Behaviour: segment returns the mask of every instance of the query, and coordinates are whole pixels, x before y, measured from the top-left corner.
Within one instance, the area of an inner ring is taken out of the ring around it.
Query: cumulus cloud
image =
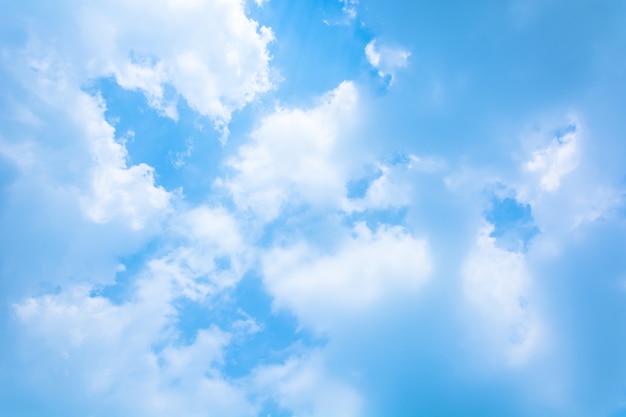
[[[343,82],[334,90],[322,97],[318,106],[308,110],[280,108],[262,121],[260,127],[251,134],[251,142],[240,147],[237,155],[226,163],[233,171],[232,177],[218,181],[219,185],[224,186],[232,196],[239,209],[252,211],[265,221],[276,218],[286,205],[311,204],[330,206],[338,205],[343,197],[350,167],[339,157],[346,148],[346,137],[357,113],[358,107],[358,94],[355,85],[350,82]]]
[[[73,398],[70,415],[84,414],[93,415],[130,414],[164,416],[180,413],[191,416],[204,415],[208,408],[222,416],[254,416],[254,407],[246,399],[245,394],[240,388],[224,379],[217,368],[231,336],[227,333],[215,327],[199,330],[190,345],[178,345],[171,329],[175,319],[175,311],[170,302],[173,295],[167,282],[161,278],[140,281],[135,301],[116,306],[107,298],[90,295],[88,287],[69,288],[60,294],[29,298],[16,305],[14,310],[29,336],[26,340],[33,344],[25,355],[26,362],[45,377],[38,379],[44,386],[31,385],[31,389],[53,390],[55,395]],[[20,378],[33,378],[29,371]]]
[[[269,65],[270,57],[267,46],[273,39],[272,31],[246,16],[244,1],[227,2],[216,0],[180,1],[160,0],[156,2],[140,1],[80,2],[72,6],[47,10],[54,18],[55,24],[47,25],[49,16],[37,15],[45,11],[23,7],[22,14],[31,17],[32,28],[27,49],[28,54],[53,51],[65,60],[68,70],[74,74],[79,84],[94,78],[113,75],[122,87],[143,91],[150,105],[167,116],[177,118],[176,97],[178,93],[197,111],[211,118],[225,134],[232,112],[241,108],[272,87]],[[167,94],[167,87],[175,89],[175,94]]]
[[[546,148],[534,151],[531,158],[525,165],[526,170],[539,176],[541,189],[550,192],[560,189],[562,178],[576,168],[578,161],[578,136],[576,130],[564,134],[554,138]]]
[[[30,54],[4,55],[0,68],[7,86],[0,98],[0,105],[9,115],[0,125],[0,156],[14,171],[10,186],[4,190],[0,227],[8,233],[3,236],[1,261],[12,278],[3,283],[3,291],[21,291],[37,282],[54,287],[72,280],[105,283],[113,281],[119,256],[131,253],[157,234],[172,210],[172,204],[176,197],[158,184],[152,168],[146,164],[129,162],[125,141],[105,119],[105,102],[97,95],[91,95],[82,90],[66,64],[54,51],[43,55]],[[9,103],[15,103],[18,110],[14,111]]]
[[[265,285],[273,296],[276,307],[285,307],[296,313],[304,323],[310,324],[321,330],[327,330],[344,317],[349,318],[376,307],[398,294],[417,292],[429,278],[433,265],[427,242],[414,237],[401,227],[381,226],[373,232],[365,223],[358,223],[353,230],[353,236],[346,236],[337,249],[331,252],[324,252],[303,243],[287,247],[278,247],[267,252],[263,257],[262,264]]]
[[[14,282],[48,281],[57,283],[62,275],[96,282],[107,282],[113,278],[116,257],[136,248],[160,230],[166,218],[174,212],[173,203],[179,196],[158,185],[154,168],[144,163],[130,164],[125,140],[105,118],[106,104],[98,95],[91,95],[80,89],[94,78],[113,75],[122,87],[144,91],[150,105],[174,118],[176,96],[180,94],[198,111],[210,117],[224,129],[232,111],[243,106],[270,87],[267,46],[272,38],[272,32],[246,17],[243,2],[196,1],[188,2],[158,2],[116,2],[105,5],[89,2],[71,7],[30,10],[25,3],[11,10],[16,19],[28,17],[31,26],[23,41],[4,45],[1,69],[7,88],[1,98],[8,115],[0,128],[0,154],[15,170],[14,186],[6,190],[6,216],[14,220],[3,228],[17,237],[5,253],[11,271],[21,277]],[[18,244],[25,239],[54,240],[54,250],[34,245]],[[30,253],[32,270],[17,265],[25,253]],[[65,228],[68,232],[54,239],[55,228]],[[207,67],[192,70],[194,59]],[[75,243],[89,235],[89,243]],[[205,40],[219,38],[215,45]],[[160,27],[158,34],[153,33],[153,27]],[[43,225],[43,219],[56,219]]]
[[[353,82],[343,82],[335,89],[324,95],[316,106],[310,109],[280,108],[263,119],[259,128],[250,134],[251,141],[239,148],[236,155],[226,162],[231,174],[217,180],[217,185],[226,189],[233,198],[239,210],[252,212],[265,222],[275,219],[287,208],[309,206],[324,210],[335,210],[347,213],[369,210],[384,210],[407,205],[411,198],[413,175],[420,173],[434,173],[440,171],[443,165],[440,160],[409,155],[403,161],[370,163],[378,174],[367,186],[363,196],[351,197],[348,189],[351,182],[358,182],[369,157],[360,150],[354,127],[361,114],[358,91]]]
[[[382,78],[389,78],[389,82],[392,82],[397,70],[406,66],[411,53],[403,49],[384,46],[377,47],[376,42],[376,38],[367,44],[365,48],[366,57],[369,63],[378,71],[378,75]]]
[[[244,2],[201,1],[173,2],[164,0],[157,2],[137,2],[132,4],[125,2],[104,5],[93,3],[81,7],[81,32],[87,40],[87,47],[95,46],[105,70],[113,72],[124,87],[141,89],[152,102],[162,107],[166,105],[162,90],[164,85],[171,84],[195,110],[212,118],[218,126],[222,127],[229,122],[232,111],[240,108],[271,87],[267,45],[273,38],[272,32],[246,16]],[[104,25],[114,30],[114,48],[111,52],[101,44],[97,28]],[[142,15],[142,24],[138,26],[130,16]],[[152,27],[161,27],[156,37]],[[217,38],[220,42],[206,42]],[[91,25],[94,20],[98,25]]]
[[[223,358],[233,336],[239,337],[257,331],[248,318],[242,322],[234,321],[225,330],[213,325],[195,330],[191,342],[182,337],[176,301],[184,299],[194,303],[204,303],[231,287],[243,275],[244,249],[236,222],[221,208],[198,207],[180,215],[172,224],[172,240],[179,243],[167,251],[148,260],[134,280],[127,298],[117,303],[100,294],[99,287],[86,284],[65,286],[59,293],[29,297],[14,304],[13,309],[22,326],[21,338],[32,346],[25,351],[24,361],[47,375],[40,386],[33,384],[32,389],[49,390],[46,384],[63,379],[65,384],[56,388],[55,394],[74,399],[72,409],[75,414],[133,414],[162,416],[180,413],[191,416],[205,415],[207,408],[222,416],[253,416],[257,406],[248,400],[249,392],[239,384],[229,380],[222,373]],[[34,376],[28,373],[20,377],[28,379]]]
[[[533,283],[525,262],[523,253],[502,249],[496,246],[495,239],[489,235],[493,230],[492,226],[485,226],[479,231],[474,247],[464,262],[462,269],[464,295],[478,313],[483,326],[482,335],[488,343],[484,343],[511,365],[518,365],[528,361],[544,341],[542,335],[542,325],[533,304]]]
[[[39,116],[36,124],[16,122],[22,129],[15,135],[10,135],[0,143],[0,151],[21,168],[24,176],[36,176],[40,182],[68,188],[78,195],[84,215],[96,223],[105,223],[118,219],[134,230],[139,230],[149,226],[153,229],[170,209],[171,194],[155,183],[153,169],[145,164],[127,165],[127,149],[121,140],[116,140],[115,129],[104,119],[105,105],[101,98],[89,95],[73,85],[54,60],[29,60],[28,65],[36,67],[36,71],[21,68],[25,73],[18,75],[21,82],[34,93],[23,105],[38,109]],[[50,139],[56,143],[56,149],[50,149]],[[10,124],[4,129],[13,129]],[[34,132],[30,136],[24,132]]]
[[[81,122],[85,137],[88,138],[91,156],[95,163],[91,171],[90,189],[81,198],[81,203],[86,216],[97,223],[106,223],[117,217],[124,218],[132,229],[142,229],[147,224],[156,221],[170,210],[171,194],[155,183],[153,168],[143,163],[127,167],[127,152],[125,146],[116,140],[114,128],[104,120],[104,103],[82,92],[78,96],[73,117]]]

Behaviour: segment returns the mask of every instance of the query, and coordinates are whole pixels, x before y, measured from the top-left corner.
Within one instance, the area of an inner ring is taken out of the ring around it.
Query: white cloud
[[[367,44],[365,48],[366,57],[369,63],[378,71],[378,75],[383,78],[389,76],[392,82],[397,70],[406,66],[411,53],[403,49],[386,46],[376,47],[376,40],[374,39]]]
[[[318,106],[309,110],[291,109],[280,109],[265,118],[258,129],[251,134],[252,142],[239,148],[238,155],[227,163],[235,171],[232,177],[217,182],[228,190],[241,210],[251,210],[264,220],[275,219],[286,204],[300,204],[305,203],[329,206],[338,206],[343,196],[350,166],[342,162],[340,156],[347,148],[346,137],[357,113],[358,96],[356,88],[351,82],[345,82],[322,98]]]
[[[215,327],[199,330],[193,342],[187,346],[176,343],[176,333],[170,329],[177,318],[170,302],[175,293],[164,276],[139,281],[137,293],[132,302],[115,306],[107,298],[90,296],[87,287],[72,288],[56,295],[29,298],[15,306],[15,311],[29,337],[24,340],[31,342],[24,351],[24,356],[43,378],[39,378],[43,386],[31,385],[31,390],[39,389],[72,399],[72,409],[77,413],[88,414],[170,416],[180,414],[188,416],[203,416],[209,410],[224,416],[254,416],[254,406],[247,401],[245,392],[239,387],[223,378],[216,367],[222,360],[223,352],[230,340],[229,334]]]
[[[407,172],[406,167],[388,166],[379,164],[378,168],[382,174],[369,185],[363,198],[353,201],[348,201],[348,207],[347,212],[351,209],[357,210],[372,209],[384,209],[392,207],[404,206],[409,204],[411,200],[411,185],[406,176]]]
[[[347,212],[362,211],[369,209],[383,210],[395,207],[401,207],[408,206],[412,202],[413,196],[415,176],[412,174],[421,173],[432,174],[437,173],[444,169],[445,165],[442,161],[431,158],[421,158],[415,155],[409,155],[406,162],[391,164],[376,163],[376,168],[380,175],[372,181],[368,186],[362,198],[346,199],[343,204],[343,210]]]
[[[281,365],[264,366],[255,370],[252,378],[259,391],[272,399],[283,409],[289,410],[295,415],[301,417],[323,417],[327,416],[348,417],[356,417],[362,415],[363,400],[358,392],[347,384],[333,377],[328,371],[321,352],[314,352],[307,356],[291,358]]]
[[[372,40],[366,45],[365,50],[366,56],[368,60],[369,63],[376,68],[380,65],[381,57],[380,53],[375,49],[375,40]]]
[[[100,415],[203,416],[209,409],[217,415],[247,416],[257,414],[244,389],[221,375],[218,365],[233,333],[254,332],[253,322],[234,324],[231,332],[213,327],[200,329],[189,345],[180,340],[174,300],[182,298],[200,303],[238,282],[247,267],[248,258],[236,222],[222,209],[200,207],[184,212],[174,210],[174,195],[156,184],[154,169],[145,164],[130,165],[124,140],[105,119],[105,102],[82,91],[95,78],[113,75],[124,88],[143,90],[150,104],[168,116],[176,118],[175,101],[181,94],[195,110],[213,119],[224,132],[232,111],[241,108],[270,87],[267,45],[272,39],[271,31],[246,18],[242,1],[200,1],[72,2],[61,7],[14,11],[16,22],[28,14],[29,25],[25,45],[5,44],[0,59],[5,99],[16,102],[15,110],[0,127],[0,153],[16,171],[10,187],[3,191],[1,224],[3,233],[1,263],[10,282],[2,285],[2,291],[21,284],[27,288],[4,296],[20,297],[13,310],[20,326],[15,330],[23,344],[24,373],[14,371],[34,396],[52,398],[57,405],[71,398],[69,415]],[[167,230],[159,252],[127,283],[130,299],[117,303],[91,292],[113,283],[120,256],[138,251],[160,229]],[[21,298],[22,293],[37,294],[51,290],[53,294]]]
[[[238,225],[232,216],[223,209],[200,206],[183,213],[173,220],[171,226],[176,244],[168,253],[147,263],[151,274],[168,276],[184,296],[195,301],[202,301],[208,297],[236,284],[249,266],[251,258],[243,241]]]
[[[567,133],[560,137],[555,137],[546,148],[534,151],[530,160],[525,165],[526,170],[539,176],[541,189],[550,192],[560,189],[562,179],[576,168],[578,164],[579,151],[578,138],[578,131],[572,131]]]
[[[206,206],[197,206],[182,214],[174,224],[174,230],[183,235],[189,237],[192,241],[210,245],[218,249],[220,253],[235,253],[244,249],[244,245],[238,223],[227,210],[221,207],[213,208]]]
[[[147,99],[150,106],[158,110],[164,115],[175,120],[178,118],[178,114],[175,99],[166,99],[164,92],[164,84],[168,81],[168,77],[165,71],[163,63],[159,62],[154,65],[147,60],[136,62],[129,62],[125,63],[123,69],[116,72],[116,80],[119,85],[126,89],[137,89],[143,91]]]
[[[106,121],[103,101],[82,91],[67,67],[54,52],[39,56],[26,53],[2,61],[6,87],[5,94],[22,109],[27,108],[31,117],[10,117],[0,127],[0,156],[16,169],[11,186],[4,192],[0,229],[7,231],[2,243],[5,247],[0,258],[11,278],[6,287],[20,291],[36,283],[54,286],[71,281],[109,283],[115,278],[116,257],[132,253],[160,230],[164,221],[172,211],[174,196],[156,183],[152,168],[146,164],[129,164],[124,139],[116,138],[114,128]]]
[[[129,166],[127,162],[127,151],[123,140],[116,140],[115,130],[105,119],[105,103],[101,98],[92,96],[81,90],[80,81],[74,78],[71,67],[53,50],[43,53],[36,48],[29,48],[26,52],[9,63],[9,76],[14,84],[12,88],[25,90],[17,101],[21,107],[28,108],[37,122],[24,122],[22,118],[0,128],[0,133],[11,132],[3,135],[6,139],[0,139],[0,152],[20,166],[22,175],[50,187],[63,187],[78,195],[85,216],[95,222],[101,224],[119,220],[134,230],[155,229],[169,211],[172,195],[156,184],[152,167],[142,163]]]
[[[383,226],[372,232],[363,222],[356,225],[353,231],[354,236],[345,237],[337,249],[328,253],[321,252],[304,243],[288,247],[271,249],[263,256],[262,265],[265,285],[274,298],[275,307],[289,309],[298,315],[303,323],[309,324],[320,330],[326,330],[345,318],[353,318],[361,313],[377,307],[395,295],[417,292],[431,276],[432,264],[427,242],[413,237],[402,228]]]
[[[323,96],[317,106],[308,110],[280,108],[262,120],[260,127],[251,134],[251,142],[240,147],[236,156],[227,161],[227,166],[232,169],[231,175],[217,180],[217,185],[226,189],[233,198],[239,210],[252,212],[263,221],[270,221],[278,217],[284,208],[310,205],[316,208],[350,212],[372,209],[385,209],[407,205],[411,198],[411,173],[433,173],[441,170],[444,164],[438,160],[410,155],[407,162],[388,164],[378,162],[374,165],[382,174],[370,183],[363,198],[351,199],[347,197],[347,183],[357,178],[369,157],[356,140],[354,127],[362,114],[357,90],[353,82],[343,82],[335,89]]]
[[[511,181],[517,193],[516,198],[531,205],[536,224],[543,233],[538,236],[537,243],[543,245],[546,253],[558,253],[561,241],[582,226],[616,214],[616,209],[623,205],[625,192],[621,180],[605,170],[601,162],[593,159],[592,154],[597,153],[598,139],[594,137],[594,132],[588,131],[579,116],[568,116],[565,120],[551,121],[545,123],[550,130],[535,127],[532,134],[527,135],[523,142],[529,150],[522,164],[522,172],[519,178]]]
[[[133,230],[141,229],[150,223],[157,221],[170,210],[171,195],[161,187],[155,185],[153,168],[143,163],[128,167],[126,162],[127,154],[125,146],[114,139],[115,129],[104,120],[104,104],[81,92],[74,105],[73,118],[80,124],[85,137],[89,140],[90,151],[94,166],[91,170],[90,190],[81,197],[81,204],[86,215],[96,223],[106,223],[117,217],[124,218]]]
[[[125,82],[125,87],[141,89],[154,101],[164,101],[160,89],[164,83],[172,84],[194,109],[212,118],[219,127],[229,123],[231,112],[240,108],[271,87],[268,64],[270,59],[266,46],[273,38],[272,32],[246,16],[244,1],[227,2],[214,0],[209,1],[175,2],[162,0],[157,2],[147,1],[130,4],[126,2],[116,2],[112,5],[96,2],[82,8],[81,15],[84,19],[81,31],[91,45],[99,46],[97,28],[90,27],[91,19],[102,20],[114,28],[116,41],[114,55],[108,55],[104,49],[98,50],[109,69]],[[142,24],[137,25],[135,19],[128,19],[134,15],[142,15]],[[161,28],[155,34],[153,27]]]
[[[83,414],[97,411],[109,415],[169,415],[204,416],[209,409],[218,415],[233,416],[255,416],[256,406],[248,400],[248,388],[223,376],[220,370],[225,352],[233,337],[243,337],[258,330],[258,326],[250,317],[231,323],[231,328],[226,330],[213,326],[197,329],[192,342],[186,342],[180,337],[179,314],[174,306],[177,300],[185,299],[197,303],[205,303],[237,282],[244,272],[245,252],[237,224],[222,208],[197,207],[172,220],[171,238],[176,244],[163,254],[147,261],[138,275],[134,276],[127,299],[119,304],[93,293],[94,287],[87,285],[67,285],[59,293],[29,297],[12,306],[21,325],[19,338],[26,343],[23,353],[29,366],[46,376],[39,384],[30,385],[32,390],[50,393],[50,383],[64,381],[54,392],[63,398],[72,398],[73,408]]]
[[[244,1],[203,0],[185,1],[158,0],[154,1],[139,0],[131,2],[115,0],[105,3],[94,1],[76,2],[46,12],[53,15],[38,15],[39,9],[27,10],[27,4],[22,5],[22,13],[29,16],[30,28],[28,45],[24,51],[28,54],[54,53],[67,63],[65,70],[72,73],[77,85],[98,77],[114,75],[118,83],[125,88],[143,91],[150,104],[167,116],[177,118],[176,103],[178,93],[197,111],[211,118],[225,134],[232,112],[241,108],[272,87],[269,65],[270,57],[267,46],[273,39],[272,31],[246,16]],[[172,94],[165,93],[168,86],[176,89]]]
[[[602,163],[593,159],[592,154],[598,152],[594,132],[589,132],[581,121],[582,116],[548,117],[533,121],[532,128],[521,135],[521,151],[513,154],[510,167],[500,166],[497,170],[465,167],[447,175],[444,181],[450,191],[463,196],[476,209],[481,210],[475,196],[487,189],[492,190],[503,187],[519,202],[530,205],[534,222],[540,233],[531,241],[530,250],[544,255],[557,255],[563,242],[572,237],[572,233],[582,226],[604,218],[618,215],[618,209],[623,206],[625,193],[621,179],[603,169]]]
[[[484,226],[479,232],[474,246],[462,265],[463,286],[465,297],[478,313],[478,327],[485,342],[479,344],[485,349],[495,349],[495,353],[512,365],[522,364],[531,358],[544,342],[542,324],[539,320],[533,298],[532,280],[527,269],[524,254],[519,252],[513,252],[498,248],[495,244],[495,239],[489,236],[493,229],[489,226]]]

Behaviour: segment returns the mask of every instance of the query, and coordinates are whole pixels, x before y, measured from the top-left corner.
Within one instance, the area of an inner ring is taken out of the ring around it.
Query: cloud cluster
[[[346,137],[358,114],[358,94],[355,85],[350,82],[344,82],[323,97],[318,106],[307,110],[280,108],[263,120],[260,127],[251,134],[251,142],[239,148],[237,156],[227,162],[234,172],[232,177],[219,181],[230,193],[240,210],[250,210],[265,221],[275,219],[286,205],[302,204],[325,205],[329,207],[337,206],[345,193],[345,184],[350,173],[350,165],[345,163],[341,157],[347,148]]]
[[[232,112],[241,108],[272,86],[269,66],[270,56],[267,48],[273,37],[271,30],[246,17],[244,1],[229,2],[210,0],[186,1],[176,2],[165,0],[150,2],[140,0],[131,2],[117,1],[104,4],[97,2],[78,2],[57,8],[29,8],[25,3],[18,16],[32,23],[26,53],[30,55],[55,53],[80,84],[96,77],[114,76],[121,87],[143,91],[150,105],[169,117],[177,118],[176,100],[180,94],[195,111],[211,118],[217,127],[226,133]]]
[[[146,414],[160,416],[182,413],[191,416],[205,415],[206,410],[212,410],[220,415],[235,416],[255,415],[253,405],[248,402],[241,388],[225,380],[217,367],[222,360],[224,350],[228,345],[231,335],[215,327],[199,330],[191,344],[185,345],[176,342],[175,313],[170,301],[174,294],[169,287],[171,283],[165,275],[146,277],[138,282],[134,301],[117,306],[105,297],[89,295],[89,288],[73,288],[60,294],[26,299],[14,307],[18,318],[32,336],[29,340],[33,346],[22,364],[29,369],[37,369],[45,378],[26,370],[24,377],[41,390],[55,389],[50,394],[64,398],[70,396],[75,399],[66,411],[70,415]],[[56,363],[63,364],[59,370]]]
[[[231,381],[222,373],[223,357],[233,337],[245,337],[255,328],[235,320],[227,330],[212,326],[195,330],[189,343],[178,326],[180,315],[177,304],[181,299],[205,305],[236,284],[243,274],[247,257],[237,223],[222,209],[198,207],[175,216],[170,226],[171,240],[177,243],[162,254],[149,259],[134,278],[126,295],[115,301],[92,285],[86,284],[64,286],[60,293],[29,297],[14,304],[14,312],[26,331],[29,343],[40,348],[31,348],[22,360],[28,369],[36,368],[47,376],[39,389],[46,390],[46,384],[53,380],[68,380],[58,388],[54,395],[77,397],[70,412],[98,415],[133,413],[162,416],[181,412],[189,416],[204,415],[208,408],[222,415],[255,415],[257,407],[249,398],[252,388],[242,387],[240,382]],[[37,378],[34,374],[27,373],[26,379]],[[56,363],[63,363],[62,371],[55,367]]]
[[[118,217],[124,219],[132,229],[137,230],[157,221],[170,210],[171,194],[155,183],[153,168],[143,163],[127,166],[127,151],[123,144],[115,140],[114,128],[104,120],[104,104],[84,93],[77,93],[77,102],[71,104],[73,108],[82,110],[79,115],[74,111],[72,117],[82,124],[82,136],[89,139],[90,155],[94,163],[91,174],[89,190],[80,197],[81,205],[86,216],[96,223],[106,223]]]

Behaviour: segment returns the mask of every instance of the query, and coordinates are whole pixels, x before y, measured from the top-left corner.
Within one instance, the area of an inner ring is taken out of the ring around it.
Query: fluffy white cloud
[[[380,226],[378,230],[372,231],[362,222],[354,227],[353,236],[346,236],[334,251],[322,252],[303,243],[283,248],[275,248],[264,255],[262,262],[265,286],[274,297],[275,307],[285,307],[296,313],[304,323],[310,324],[321,330],[327,330],[343,318],[353,318],[361,313],[380,306],[385,301],[400,294],[412,293],[420,289],[428,279],[432,269],[432,262],[426,240],[416,238],[400,227]]]
[[[104,120],[104,104],[81,92],[74,107],[74,118],[81,123],[84,137],[88,139],[91,156],[95,166],[91,169],[91,186],[88,192],[81,197],[82,206],[86,215],[96,223],[106,223],[117,217],[125,219],[132,229],[141,229],[148,223],[156,221],[169,211],[171,195],[161,187],[155,185],[153,168],[143,163],[128,167],[126,162],[127,154],[125,146],[114,139],[115,129]]]
[[[7,232],[0,243],[4,248],[0,257],[7,275],[5,290],[13,289],[19,292],[36,283],[55,286],[71,280],[107,283],[113,281],[118,257],[133,252],[158,232],[171,212],[175,197],[156,183],[152,168],[144,164],[129,164],[123,138],[116,138],[116,131],[105,119],[105,109],[103,101],[82,91],[71,73],[55,53],[37,56],[28,53],[4,56],[1,68],[7,86],[0,98],[0,105],[8,114],[0,125],[0,158],[14,170],[9,186],[4,190],[0,221],[0,228]]]
[[[28,31],[14,43],[4,44],[0,62],[0,71],[5,82],[0,101],[5,116],[0,127],[0,157],[12,170],[11,186],[3,189],[1,228],[8,232],[3,240],[2,262],[11,278],[6,289],[40,281],[53,286],[71,280],[107,283],[113,280],[118,256],[131,253],[161,230],[166,219],[174,213],[178,196],[157,184],[154,169],[145,163],[130,164],[124,139],[105,118],[106,103],[99,97],[87,94],[82,88],[94,78],[113,75],[123,87],[143,90],[151,104],[174,117],[176,95],[181,93],[192,106],[224,128],[233,110],[239,108],[270,87],[267,46],[272,33],[246,17],[244,3],[239,1],[115,2],[75,2],[59,7],[29,9],[26,3],[12,6],[12,18],[29,20]],[[224,262],[233,262],[232,268],[219,272],[222,282],[235,282],[229,271],[240,268],[239,261],[224,254]],[[179,259],[203,257],[198,248],[196,254],[177,255]],[[197,267],[201,274],[214,274],[208,266]],[[171,267],[179,263],[171,254],[166,263]],[[178,93],[168,95],[172,88]]]
[[[132,302],[116,305],[106,298],[89,295],[89,289],[84,287],[73,288],[59,294],[30,298],[16,305],[15,312],[29,336],[24,339],[30,346],[24,353],[25,360],[45,377],[38,379],[43,387],[31,382],[31,389],[51,390],[49,383],[54,381],[54,394],[73,398],[70,414],[107,415],[113,414],[166,416],[176,414],[204,416],[209,409],[218,415],[233,416],[254,415],[254,406],[249,403],[243,390],[223,377],[215,366],[221,362],[224,349],[230,341],[230,334],[215,327],[199,330],[193,342],[187,346],[177,343],[173,327],[176,317],[170,298],[176,295],[165,277],[153,277],[139,282],[136,296]],[[28,372],[21,377],[30,378],[34,376]]]
[[[257,96],[271,88],[268,45],[273,39],[272,31],[246,16],[245,1],[203,0],[181,1],[162,0],[154,1],[137,0],[130,1],[115,1],[104,3],[95,1],[75,2],[53,9],[29,9],[24,3],[22,13],[32,23],[26,53],[35,54],[52,51],[60,56],[67,64],[65,70],[73,74],[79,85],[90,79],[113,75],[122,87],[144,91],[150,105],[176,119],[176,93],[180,94],[197,111],[211,118],[225,134],[232,112],[243,107]],[[177,92],[168,95],[168,86]]]
[[[478,312],[480,333],[487,343],[481,343],[486,349],[495,349],[496,354],[503,358],[511,365],[521,364],[530,359],[544,342],[542,325],[533,302],[533,283],[528,271],[523,253],[508,251],[495,246],[495,239],[489,236],[493,229],[489,226],[484,226],[479,232],[474,247],[465,260],[462,267],[463,285],[464,293],[471,306]]]
[[[367,44],[365,48],[366,57],[368,61],[378,72],[379,76],[383,78],[388,77],[393,81],[393,78],[397,69],[406,67],[411,53],[400,48],[395,48],[387,46],[376,47],[376,40],[374,39]]]
[[[227,210],[221,207],[214,208],[206,206],[197,206],[182,214],[173,225],[174,230],[179,233],[190,238],[192,241],[210,245],[218,249],[220,254],[229,253],[235,253],[244,249],[244,245],[238,223]]]
[[[167,98],[163,94],[163,84],[171,84],[195,110],[212,118],[218,126],[224,127],[229,121],[231,112],[242,107],[271,86],[267,45],[273,38],[272,32],[246,16],[244,1],[209,0],[176,2],[167,0],[161,0],[156,2],[141,1],[129,2],[118,1],[104,5],[98,2],[83,4],[78,13],[80,21],[80,33],[86,40],[86,48],[95,47],[93,57],[102,61],[103,69],[116,75],[121,85],[127,88],[136,88],[144,91],[152,103],[167,109]],[[102,42],[100,29],[103,25],[113,31],[113,39]],[[141,16],[141,24],[137,24],[137,20],[132,16]],[[160,27],[159,31],[155,34],[153,27]]]
[[[180,336],[176,301],[182,299],[202,303],[236,283],[243,273],[244,247],[236,223],[222,208],[197,207],[173,219],[172,238],[177,244],[164,254],[149,260],[135,278],[128,298],[117,304],[108,298],[94,294],[93,287],[86,285],[70,285],[56,294],[29,297],[13,305],[21,326],[20,336],[28,347],[23,350],[25,361],[49,377],[41,381],[43,386],[31,385],[32,389],[50,390],[45,385],[53,380],[65,381],[55,394],[73,398],[73,409],[78,413],[93,415],[146,415],[165,416],[179,413],[191,416],[205,416],[208,409],[217,415],[234,416],[255,415],[256,406],[249,401],[247,388],[224,377],[220,370],[225,352],[233,336],[242,337],[259,329],[250,318],[230,323],[230,329],[223,330],[214,326],[198,329],[190,344]],[[23,377],[27,379],[35,376],[28,374]]]
[[[578,163],[578,133],[575,131],[571,131],[559,137],[555,137],[546,148],[534,151],[531,158],[525,165],[526,170],[539,176],[541,189],[547,191],[555,191],[559,189],[561,185],[562,178],[575,169]]]
[[[343,198],[350,168],[340,157],[346,150],[347,144],[346,137],[357,113],[358,97],[356,87],[350,82],[345,82],[322,98],[318,106],[308,110],[292,109],[279,109],[264,119],[258,129],[251,134],[251,143],[241,146],[236,157],[227,162],[234,171],[234,176],[217,182],[228,190],[241,210],[251,210],[264,220],[275,219],[286,204],[301,204],[306,203],[327,206],[338,206]]]
[[[364,195],[359,198],[348,198],[347,182],[357,179],[370,156],[360,148],[354,127],[362,113],[360,108],[357,87],[351,82],[343,82],[335,89],[323,96],[317,106],[308,110],[280,108],[262,120],[260,127],[251,134],[251,142],[240,147],[236,156],[226,162],[231,171],[231,175],[217,180],[217,185],[226,189],[233,198],[239,210],[252,212],[263,221],[270,221],[278,217],[284,208],[310,205],[318,209],[351,212],[372,209],[385,209],[407,205],[411,198],[412,173],[433,173],[442,169],[442,161],[410,155],[407,161],[390,164],[378,162],[374,164],[380,175],[368,185]]]
[[[115,139],[115,130],[104,118],[105,105],[100,98],[91,96],[71,85],[64,73],[59,74],[55,62],[30,60],[30,66],[36,66],[37,71],[26,71],[20,81],[27,84],[35,96],[24,105],[36,109],[37,113],[31,112],[37,121],[33,123],[23,123],[18,120],[16,125],[21,127],[19,134],[5,134],[6,139],[0,141],[0,153],[21,168],[22,175],[54,187],[67,187],[80,201],[84,215],[96,223],[106,223],[118,219],[135,231],[149,226],[153,229],[170,209],[171,194],[155,183],[153,169],[145,164],[128,166],[126,149],[123,143]],[[51,148],[51,142],[56,143],[56,147]]]

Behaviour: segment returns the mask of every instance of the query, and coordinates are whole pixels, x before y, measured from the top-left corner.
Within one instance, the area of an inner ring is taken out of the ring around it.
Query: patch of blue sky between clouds
[[[91,94],[98,94],[104,99],[106,106],[105,116],[110,124],[115,127],[117,140],[123,142],[128,152],[128,164],[145,163],[155,168],[157,175],[157,181],[169,191],[181,189],[188,202],[201,202],[210,190],[213,181],[219,171],[219,163],[224,151],[219,141],[219,133],[215,132],[209,119],[193,111],[183,99],[176,98],[176,106],[177,116],[176,120],[166,117],[150,106],[142,92],[123,89],[111,78],[103,78],[96,81],[86,89]],[[173,88],[166,86],[166,90]]]
[[[247,376],[258,366],[284,362],[301,348],[323,346],[326,342],[323,338],[317,337],[308,330],[299,326],[297,319],[288,311],[273,311],[272,300],[263,287],[261,278],[251,273],[243,277],[236,290],[209,304],[193,303],[183,299],[177,307],[179,311],[179,325],[183,343],[190,343],[194,340],[196,330],[216,325],[226,329],[242,331],[226,354],[222,370],[232,378],[241,378]]]
[[[493,230],[489,235],[496,239],[496,245],[505,249],[513,251],[521,250],[525,251],[531,240],[539,231],[533,220],[531,206],[527,204],[520,203],[513,198],[507,197],[500,199],[495,196],[492,200],[492,207],[486,214],[486,220],[493,224]]]
[[[358,7],[357,3],[352,1],[344,2],[332,0],[326,0],[319,2],[309,2],[302,6],[280,1],[267,3],[256,15],[270,26],[281,41],[272,46],[272,65],[279,78],[278,84],[279,88],[269,95],[284,105],[293,106],[301,106],[309,102],[312,97],[318,96],[334,88],[343,81],[363,77],[363,69],[369,66],[363,52],[366,44],[371,40],[371,30],[358,19],[345,20],[345,7]],[[328,22],[345,22],[346,24],[328,24]]]

